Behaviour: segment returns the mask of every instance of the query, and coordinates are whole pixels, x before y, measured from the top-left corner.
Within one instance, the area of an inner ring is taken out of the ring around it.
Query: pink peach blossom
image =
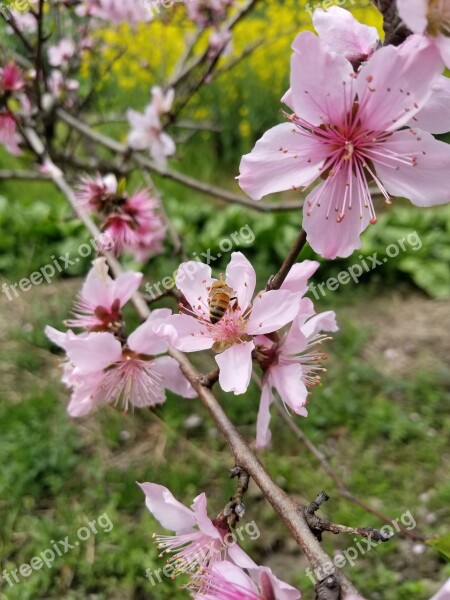
[[[110,245],[108,249],[119,255],[125,252],[131,252],[140,260],[146,261],[150,256],[161,252],[165,233],[165,227],[158,212],[159,202],[145,190],[139,190],[131,198],[123,197],[120,205],[115,206],[113,212],[109,212],[106,206],[107,217],[102,229],[106,236],[105,241]]]
[[[93,178],[87,175],[82,178],[76,190],[76,197],[80,207],[93,211],[101,210],[106,202],[111,200],[117,194],[118,188],[118,183],[115,175],[111,174],[102,177],[99,173]]]
[[[316,9],[313,14],[313,21],[314,27],[320,38],[328,47],[328,49],[342,55],[354,65],[358,65],[367,60],[375,51],[380,43],[378,33],[376,28],[365,25],[356,20],[349,11],[336,6],[332,6],[325,11],[321,8]]]
[[[450,577],[443,586],[437,592],[430,600],[450,600]]]
[[[169,113],[172,107],[174,99],[175,91],[172,87],[165,91],[159,86],[155,86],[151,88],[152,100],[151,104],[159,115],[163,115]]]
[[[219,383],[223,390],[240,394],[244,394],[249,385],[252,368],[252,353],[255,347],[253,336],[274,332],[294,319],[299,309],[299,295],[286,289],[259,293],[252,302],[256,282],[256,275],[252,266],[242,253],[234,252],[225,274],[225,280],[236,296],[219,322],[213,324],[210,319],[208,297],[212,283],[218,280],[212,279],[211,268],[207,265],[192,261],[182,264],[178,270],[176,284],[191,306],[190,312],[172,316],[161,326],[161,331],[175,348],[188,352],[192,352],[211,348],[217,352],[216,361],[220,368]]]
[[[255,340],[256,347],[255,354],[263,369],[262,388],[261,398],[257,421],[257,435],[256,446],[262,448],[266,447],[270,444],[271,434],[269,429],[270,417],[270,406],[274,400],[273,387],[277,390],[286,408],[292,410],[296,415],[307,416],[306,406],[308,397],[308,388],[320,383],[320,373],[324,370],[321,364],[326,357],[318,347],[328,337],[321,332],[334,332],[338,330],[336,322],[335,313],[330,311],[315,315],[313,304],[307,297],[301,301],[300,311],[286,334],[278,340],[274,341],[266,336],[258,336]]]
[[[52,96],[58,99],[62,97],[64,92],[72,93],[76,92],[79,88],[79,82],[73,79],[70,79],[64,76],[62,72],[58,69],[53,69],[47,79],[48,90]]]
[[[129,336],[125,346],[110,332],[86,333],[77,336],[70,330],[64,334],[51,327],[46,327],[45,332],[51,341],[65,350],[67,357],[63,382],[74,391],[68,409],[70,415],[76,417],[87,415],[95,406],[122,403],[126,411],[130,404],[134,407],[153,407],[162,403],[166,400],[165,388],[185,398],[194,398],[196,393],[181,371],[177,362],[169,356],[160,356],[167,351],[168,345],[154,332],[171,313],[170,309],[160,309],[152,312],[149,318]]]
[[[442,65],[436,49],[418,36],[402,48],[387,46],[376,51],[356,75],[347,58],[330,51],[322,41],[309,32],[303,32],[294,41],[291,69],[292,108],[296,111],[286,124],[279,125],[268,131],[241,163],[240,186],[255,200],[274,192],[289,189],[305,189],[317,181],[321,182],[309,194],[305,203],[303,225],[312,248],[327,258],[346,257],[360,246],[360,235],[370,222],[376,223],[376,216],[368,184],[373,181],[389,204],[392,196],[405,196],[418,206],[431,206],[450,201],[450,147],[422,130],[405,127],[414,123],[414,118],[427,103],[432,93],[432,87],[439,78]]]
[[[321,40],[325,43],[329,50],[342,55],[350,61],[355,71],[359,70],[360,66],[367,61],[381,44],[376,28],[368,26],[356,20],[348,10],[336,6],[328,8],[325,12],[321,7],[315,10],[313,16],[313,24]],[[432,86],[432,93],[424,108],[413,118],[414,125],[430,133],[441,134],[450,131],[450,86],[448,78],[441,76]],[[410,36],[400,46],[401,51],[413,53],[417,42],[416,36]],[[292,108],[292,93],[290,89],[281,100]]]
[[[0,94],[18,92],[22,91],[25,86],[25,83],[21,69],[14,63],[12,62],[0,68]]]
[[[93,260],[93,266],[88,275],[74,307],[74,318],[65,322],[68,327],[83,328],[89,331],[114,331],[122,323],[121,310],[138,289],[143,277],[142,273],[130,272],[123,273],[114,280],[109,276],[107,263],[104,257]]]
[[[450,2],[447,0],[397,0],[397,6],[400,17],[412,32],[426,35],[435,42],[447,67],[450,68]]]
[[[17,126],[16,121],[12,115],[8,112],[0,112],[0,144],[4,146],[11,154],[18,156],[22,154],[22,151],[19,146],[21,139],[17,131]]]
[[[58,67],[65,66],[73,56],[76,50],[74,42],[69,38],[62,38],[58,44],[49,48],[48,51],[49,62],[51,66]]]
[[[230,530],[226,522],[222,519],[211,519],[207,513],[207,501],[205,493],[198,495],[189,509],[179,502],[166,487],[155,483],[144,483],[139,484],[145,495],[147,508],[164,528],[175,532],[175,535],[155,535],[155,540],[162,554],[174,554],[168,560],[175,568],[175,574],[187,573],[196,578],[205,568],[214,565],[218,560],[229,559],[239,566],[251,568],[257,566],[232,538]]]
[[[269,568],[265,567],[248,568],[248,574],[240,567],[228,561],[224,560],[216,563],[205,572],[201,579],[203,589],[195,596],[196,600],[297,600],[301,597],[300,592],[293,587],[277,578]]]
[[[11,14],[18,29],[23,32],[32,33],[36,32],[37,28],[37,20],[34,14],[28,11],[22,12],[19,10],[15,10],[11,10]],[[7,31],[11,35],[15,33],[12,27],[8,27]]]
[[[131,126],[131,130],[128,136],[128,143],[129,147],[135,150],[148,150],[151,156],[158,166],[165,167],[167,162],[167,157],[175,155],[176,147],[172,139],[163,129],[160,119],[160,115],[155,104],[151,103],[145,110],[143,114],[131,109],[127,111],[127,118]]]
[[[104,20],[111,21],[116,24],[125,23],[129,23],[136,25],[142,22],[148,22],[151,17],[144,0],[138,2],[135,0],[84,0],[77,9],[77,14],[81,16],[88,15]]]
[[[75,193],[77,199],[80,207],[93,211],[101,210],[106,202],[110,201],[116,196],[118,187],[116,176],[111,174],[103,177],[98,173],[94,178],[89,175],[82,177]]]

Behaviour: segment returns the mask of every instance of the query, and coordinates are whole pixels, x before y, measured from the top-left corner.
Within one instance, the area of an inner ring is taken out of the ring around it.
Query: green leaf
[[[439,538],[435,538],[426,542],[426,543],[434,548],[448,560],[450,561],[450,532]]]

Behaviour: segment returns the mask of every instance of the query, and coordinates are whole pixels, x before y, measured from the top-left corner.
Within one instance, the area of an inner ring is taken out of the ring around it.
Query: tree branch
[[[154,162],[139,153],[135,153],[126,146],[103,134],[92,130],[89,126],[72,116],[62,109],[56,109],[57,116],[66,123],[81,133],[86,137],[116,153],[120,154],[127,157],[140,167],[148,170],[163,178],[171,180],[221,200],[244,206],[258,212],[284,212],[302,209],[303,201],[297,201],[272,204],[273,203],[256,202],[247,199],[239,195],[219,187],[211,185],[178,172],[170,169],[157,166]]]
[[[267,291],[279,289],[286,278],[289,272],[296,261],[298,256],[303,248],[306,244],[306,232],[301,228],[298,235],[281,267],[275,276],[271,277],[266,287]]]
[[[372,0],[373,3],[383,15],[383,27],[385,35],[384,45],[391,45],[398,46],[406,40],[412,32],[408,29],[399,16],[395,0]]]

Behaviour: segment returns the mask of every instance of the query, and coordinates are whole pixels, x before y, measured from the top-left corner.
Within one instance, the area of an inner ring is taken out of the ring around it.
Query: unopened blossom
[[[450,4],[449,0],[397,0],[397,8],[401,18],[411,31],[415,33],[427,35],[436,44],[447,67],[450,68]]]
[[[67,38],[63,38],[57,45],[51,46],[48,50],[48,57],[50,65],[54,67],[58,67],[65,66],[73,56],[75,53],[76,48],[74,43],[71,39]]]
[[[22,154],[22,151],[19,146],[21,139],[17,131],[17,126],[16,121],[12,115],[8,112],[0,112],[0,144],[4,146],[10,153],[17,156]]]
[[[7,93],[11,93],[18,92],[22,91],[25,86],[25,82],[23,78],[23,74],[20,68],[13,62],[11,62],[0,68],[0,95]]]
[[[74,318],[66,322],[67,326],[73,328],[82,328],[92,332],[109,331],[114,332],[121,327],[122,321],[121,309],[131,298],[138,289],[143,277],[142,273],[132,272],[124,272],[115,279],[111,278],[108,272],[108,267],[104,256],[93,260],[93,266],[86,278],[73,310]]]
[[[310,388],[320,383],[321,372],[325,370],[322,365],[326,357],[320,347],[322,342],[328,338],[323,332],[332,332],[338,330],[334,312],[329,311],[315,315],[312,303],[308,298],[303,298],[300,307],[300,313],[293,322],[287,333],[275,341],[265,336],[258,336],[255,340],[256,347],[255,354],[263,370],[261,397],[257,421],[257,436],[256,445],[261,448],[269,446],[271,436],[269,428],[270,420],[270,406],[274,400],[273,389],[276,389],[287,410],[292,410],[296,415],[307,416],[306,406]]]
[[[441,589],[440,588],[437,592],[430,600],[450,600],[450,579],[448,579]]]
[[[369,185],[374,183],[389,204],[393,195],[407,197],[418,206],[433,206],[450,201],[450,147],[426,132],[415,128],[414,118],[429,101],[433,86],[440,76],[442,65],[436,48],[418,35],[403,48],[388,46],[377,50],[357,73],[345,57],[330,51],[324,42],[308,31],[296,37],[291,65],[291,107],[295,112],[288,116],[288,122],[272,128],[257,143],[253,151],[242,158],[239,181],[241,186],[255,201],[273,192],[291,189],[306,189],[318,182],[305,201],[303,224],[309,242],[313,249],[327,258],[345,257],[361,246],[360,235],[369,224],[377,221]]]
[[[127,118],[131,126],[131,129],[128,136],[128,143],[129,147],[135,150],[148,150],[151,156],[158,166],[165,167],[167,162],[167,157],[174,155],[177,147],[170,136],[165,132],[161,123],[159,109],[156,104],[152,103],[145,109],[143,114],[131,109],[127,111]]]
[[[160,356],[167,351],[168,344],[155,333],[156,328],[171,314],[169,309],[154,310],[148,319],[129,336],[124,346],[111,332],[93,332],[76,335],[70,330],[64,334],[51,327],[46,327],[45,332],[51,341],[65,350],[67,357],[63,382],[72,389],[72,395],[68,410],[70,415],[76,417],[86,416],[95,406],[107,404],[122,405],[126,412],[131,404],[134,408],[153,407],[162,404],[166,398],[165,390],[168,389],[183,397],[192,398],[197,394],[182,373],[177,362],[169,356]]]
[[[171,555],[168,559],[168,563],[174,567],[173,575],[184,573],[191,575],[195,578],[202,573],[205,568],[210,567],[218,561],[227,559],[242,567],[249,568],[257,566],[234,540],[228,525],[222,516],[212,520],[207,514],[207,497],[203,492],[195,498],[190,508],[179,502],[166,487],[155,483],[143,483],[139,484],[145,495],[145,501],[148,509],[164,528],[173,531],[175,535],[154,535],[157,546],[161,551],[161,555]]]
[[[215,359],[220,369],[219,382],[222,390],[242,394],[247,390],[250,381],[252,369],[252,353],[255,347],[253,336],[267,334],[276,331],[294,319],[299,309],[299,296],[288,290],[276,290],[260,293],[253,299],[256,282],[256,275],[252,266],[242,253],[234,251],[226,270],[224,280],[231,291],[229,304],[222,318],[216,323],[211,322],[209,303],[209,297],[212,284],[218,280],[212,278],[211,268],[207,265],[193,261],[181,264],[176,277],[176,284],[191,307],[187,312],[170,317],[162,326],[161,331],[175,348],[187,352],[193,352],[212,348],[217,353]]]
[[[201,578],[202,590],[195,596],[196,600],[297,600],[302,596],[298,590],[277,578],[269,568],[263,567],[247,568],[248,574],[240,567],[228,561],[219,561],[208,569]]]

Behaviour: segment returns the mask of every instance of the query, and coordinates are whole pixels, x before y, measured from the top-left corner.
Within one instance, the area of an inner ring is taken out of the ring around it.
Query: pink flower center
[[[248,341],[252,338],[246,334],[247,325],[250,315],[251,307],[249,307],[243,312],[237,304],[235,300],[231,300],[222,318],[216,323],[211,322],[209,306],[204,304],[199,297],[199,304],[186,312],[198,320],[204,326],[204,330],[200,333],[215,340],[215,344],[213,348],[216,352],[220,352],[237,343]],[[206,288],[208,293],[210,288]]]
[[[230,530],[224,531],[213,520],[213,523],[221,534],[221,538],[213,538],[202,532],[195,530],[187,533],[170,536],[160,535],[153,535],[157,544],[158,548],[162,550],[160,557],[164,554],[174,554],[167,560],[168,564],[172,564],[174,568],[173,577],[184,573],[195,575],[214,564],[218,560],[224,560],[226,557],[227,546],[223,544],[222,539]]]
[[[137,354],[127,349],[123,349],[122,359],[108,368],[97,390],[93,399],[95,403],[107,403],[115,405],[121,402],[126,412],[130,403],[140,408],[148,406],[154,406],[163,402],[165,398],[165,392],[162,376],[154,370],[152,358],[144,355]]]
[[[387,203],[391,204],[391,198],[376,174],[374,162],[389,168],[398,170],[401,165],[416,166],[417,154],[400,154],[387,147],[386,143],[392,134],[388,132],[375,130],[367,126],[363,114],[365,99],[360,102],[356,101],[348,109],[341,123],[324,123],[319,126],[313,125],[295,114],[287,116],[296,127],[296,132],[314,142],[317,154],[324,157],[324,164],[319,170],[319,175],[325,182],[315,188],[308,199],[307,208],[307,216],[311,215],[313,209],[327,203],[326,220],[334,213],[338,224],[343,220],[347,211],[358,210],[361,220],[365,211],[369,210],[370,222],[375,223],[376,217],[368,182],[373,181],[380,190]],[[365,98],[369,98],[369,93],[375,93],[377,89],[369,87],[371,82],[368,78],[369,92]],[[411,135],[417,136],[416,132],[410,128]],[[345,99],[349,98],[344,87]],[[311,162],[315,157],[311,156],[307,162]],[[284,147],[279,150],[285,152]]]
[[[321,380],[321,373],[327,370],[321,365],[329,357],[321,350],[316,347],[331,338],[324,334],[319,334],[307,342],[307,346],[303,352],[290,355],[283,353],[283,341],[275,343],[269,346],[262,345],[258,345],[254,352],[254,356],[259,363],[263,371],[268,371],[269,369],[278,365],[299,364],[302,366],[302,378],[304,382],[309,388],[320,384]]]
[[[115,333],[119,332],[122,326],[122,316],[120,308],[120,299],[115,299],[110,307],[105,307],[100,305],[96,306],[87,300],[80,294],[74,305],[74,309],[73,314],[75,319],[69,320],[64,323],[69,327],[79,327],[84,328],[91,332],[100,332],[107,331]]]

